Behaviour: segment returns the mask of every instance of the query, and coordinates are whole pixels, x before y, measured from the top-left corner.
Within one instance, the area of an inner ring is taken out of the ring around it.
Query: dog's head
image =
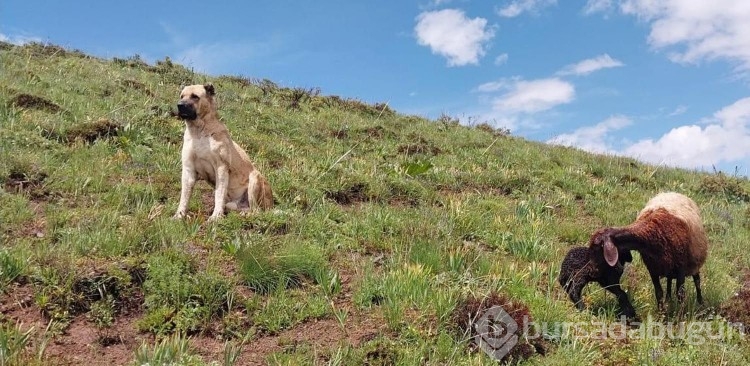
[[[213,98],[215,94],[215,90],[213,84],[206,84],[204,85],[191,85],[183,88],[180,95],[180,100],[177,104],[178,113],[177,114],[179,118],[191,121],[203,117],[213,109],[214,102]]]

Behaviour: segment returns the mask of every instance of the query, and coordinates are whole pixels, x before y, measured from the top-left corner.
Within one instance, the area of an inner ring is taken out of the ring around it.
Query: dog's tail
[[[251,208],[257,207],[263,210],[267,210],[273,207],[273,197],[270,185],[264,176],[256,169],[251,172],[249,177],[248,194]]]

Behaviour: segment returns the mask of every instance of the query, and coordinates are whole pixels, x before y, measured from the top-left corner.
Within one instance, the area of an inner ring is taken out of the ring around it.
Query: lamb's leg
[[[669,301],[671,300],[672,288],[672,278],[668,277],[666,279],[666,300]]]
[[[693,279],[695,286],[696,290],[697,302],[702,305],[703,304],[703,300],[700,285],[701,280],[700,279],[700,273],[695,273],[697,274],[693,275]]]
[[[663,290],[658,275],[651,274],[651,277],[654,288],[658,306],[661,311],[665,310],[664,309]]]
[[[578,310],[580,311],[584,310],[584,306],[583,302],[581,298],[582,291],[584,287],[582,284],[578,283],[573,280],[571,280],[566,289],[566,290],[571,300],[575,305]]]

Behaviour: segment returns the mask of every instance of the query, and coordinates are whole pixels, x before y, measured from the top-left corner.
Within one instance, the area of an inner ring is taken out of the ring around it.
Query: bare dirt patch
[[[72,321],[65,333],[56,337],[49,343],[45,352],[45,359],[49,362],[62,365],[123,365],[131,363],[134,358],[135,351],[143,341],[151,341],[148,336],[137,333],[135,324],[136,316],[124,316],[118,317],[112,327],[104,330],[98,329],[89,322],[85,316],[79,316]]]
[[[262,337],[248,341],[241,353],[237,365],[266,365],[266,358],[274,353],[293,349],[303,345],[310,346],[319,356],[318,363],[325,361],[323,357],[328,351],[343,345],[351,345],[356,347],[374,338],[384,331],[384,320],[377,318],[350,314],[343,328],[335,319],[316,320],[303,323],[291,329],[284,331],[277,335]],[[204,361],[221,360],[223,356],[224,346],[224,341],[213,337],[200,336],[191,339],[191,345]]]
[[[26,285],[12,284],[0,298],[0,312],[2,315],[2,319],[14,321],[17,324],[23,324],[23,329],[26,330],[32,327],[37,327],[45,324],[41,310],[34,304],[33,297],[33,289],[31,285]]]
[[[42,359],[45,364],[66,365],[121,365],[128,364],[133,360],[134,352],[143,340],[148,340],[148,335],[139,334],[136,330],[135,321],[142,315],[138,306],[123,307],[111,328],[102,329],[98,328],[88,320],[86,314],[81,314],[72,319],[70,323],[62,333],[53,336],[45,331],[49,324],[49,318],[43,315],[43,310],[39,308],[33,300],[34,290],[32,285],[22,285],[14,284],[4,295],[0,296],[0,311],[3,321],[8,321],[20,325],[23,331],[34,328],[32,346],[41,344],[45,339],[51,337],[47,343]],[[138,296],[133,296],[134,302],[138,302]]]

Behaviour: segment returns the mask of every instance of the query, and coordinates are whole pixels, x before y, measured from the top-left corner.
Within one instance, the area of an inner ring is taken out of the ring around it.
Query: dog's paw
[[[212,215],[208,218],[209,223],[210,222],[216,222],[220,220],[218,219],[221,219],[223,215],[214,215],[216,214]]]
[[[183,219],[185,217],[185,213],[183,212],[176,212],[172,217],[172,219],[177,220]]]

